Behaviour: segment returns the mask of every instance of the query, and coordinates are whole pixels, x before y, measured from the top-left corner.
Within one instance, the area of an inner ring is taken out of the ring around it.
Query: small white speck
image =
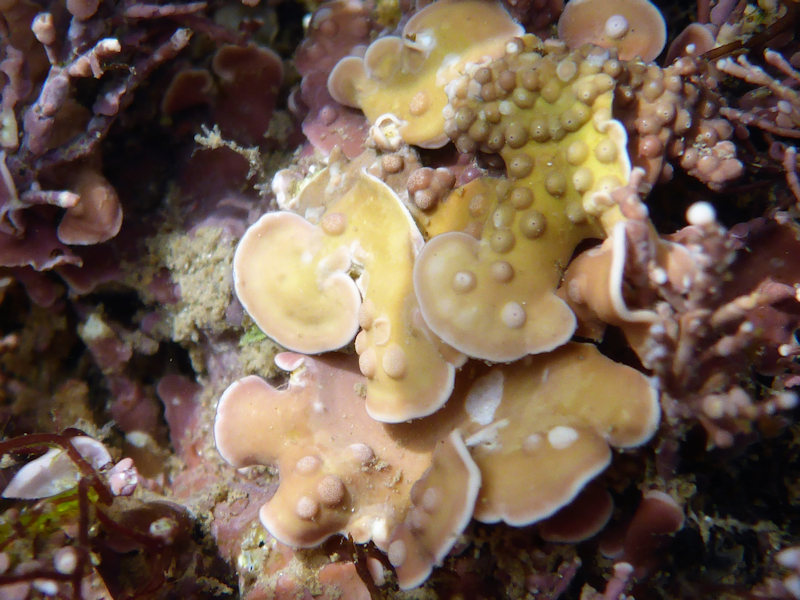
[[[703,226],[712,224],[716,218],[715,210],[711,204],[707,202],[696,202],[687,209],[686,216],[687,221],[690,225],[699,226]]]
[[[494,418],[495,412],[499,406],[502,399],[504,379],[502,372],[498,370],[493,370],[475,381],[469,391],[465,403],[465,408],[472,421],[481,425],[488,425]]]
[[[55,596],[58,592],[58,586],[56,582],[52,580],[46,579],[35,579],[33,582],[33,587],[40,592],[45,595],[50,596]]]
[[[370,524],[371,537],[377,544],[384,544],[388,538],[388,532],[386,519],[382,518],[377,518]]]
[[[775,400],[777,405],[779,409],[784,410],[792,410],[797,406],[798,402],[798,398],[796,394],[791,392],[781,392],[775,395]]]
[[[579,436],[578,432],[574,428],[566,426],[556,426],[547,433],[547,437],[548,441],[552,447],[558,450],[565,449],[572,445],[577,440]]]
[[[533,452],[541,446],[543,439],[541,435],[537,433],[534,433],[527,436],[523,441],[522,447],[524,451],[529,452]]]
[[[620,39],[629,31],[629,24],[625,17],[619,13],[608,18],[604,27],[604,32],[610,39]]]
[[[152,439],[150,435],[145,432],[136,430],[130,432],[126,434],[126,441],[132,445],[138,448],[145,448]]]
[[[399,539],[392,542],[389,546],[387,553],[388,558],[393,567],[400,567],[405,561],[407,554],[406,543]]]

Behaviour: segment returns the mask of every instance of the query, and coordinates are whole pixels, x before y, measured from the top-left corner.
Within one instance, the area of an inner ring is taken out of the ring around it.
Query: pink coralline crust
[[[365,383],[350,357],[337,354],[321,360],[288,352],[275,357],[278,366],[291,372],[287,389],[275,389],[256,376],[247,377],[231,385],[219,401],[214,429],[217,448],[227,461],[237,467],[259,464],[278,466],[281,484],[273,497],[260,511],[261,522],[280,541],[295,546],[314,546],[336,533],[348,534],[357,544],[371,540],[388,554],[402,588],[418,586],[447,554],[472,516],[486,522],[504,521],[517,526],[539,521],[573,500],[586,483],[604,469],[610,459],[609,445],[626,448],[646,442],[656,429],[659,413],[655,393],[646,378],[636,371],[605,358],[592,345],[570,344],[557,351],[524,360],[512,366],[496,367],[470,385],[469,379],[446,407],[423,421],[384,425],[367,415],[359,391]],[[597,530],[606,517],[602,514],[581,528],[583,536]]]
[[[320,569],[318,577],[320,583],[325,587],[319,600],[337,600],[342,597],[351,600],[371,600],[370,590],[360,578],[354,562],[339,562],[329,564]]]
[[[210,526],[221,555],[228,561],[234,561],[239,554],[245,536],[257,519],[260,507],[274,492],[274,486],[259,485],[238,475],[228,484],[231,492],[229,501],[217,503],[212,509],[214,518]],[[202,489],[210,484],[215,479],[207,470],[195,469],[196,478],[192,478],[187,472],[181,473],[177,493],[189,495],[198,489]],[[275,557],[270,566],[276,569],[283,568],[289,560],[289,548],[276,542],[275,549]]]
[[[83,338],[92,353],[99,368],[107,372],[119,371],[131,358],[133,353],[130,344],[124,340],[113,330],[104,323],[98,324],[103,321],[101,316],[92,316],[84,326],[83,333],[89,328],[102,327],[103,331],[99,334],[91,333],[84,333]]]
[[[124,374],[117,375],[113,374],[107,376],[106,381],[109,391],[114,400],[109,410],[111,416],[119,428],[126,433],[135,432],[146,432],[158,441],[162,441],[164,437],[160,404],[152,392],[136,380]]]
[[[369,123],[359,111],[342,105],[331,98],[326,86],[327,75],[312,73],[304,77],[301,87],[301,100],[307,106],[308,114],[304,117],[302,126],[303,132],[313,147],[324,154],[328,154],[335,146],[341,148],[348,157],[354,158],[362,152],[369,133]]]
[[[244,581],[241,589],[246,590],[241,597],[246,600],[369,600],[373,597],[368,586],[361,578],[358,568],[355,563],[348,561],[338,561],[329,563],[321,567],[312,581],[301,580],[288,569],[286,573],[275,576],[275,583],[271,585],[258,581],[251,587]]]
[[[135,332],[127,329],[99,311],[87,315],[84,306],[78,305],[77,310],[84,320],[78,328],[78,332],[101,371],[111,399],[109,410],[118,427],[126,433],[135,431],[146,432],[159,442],[164,436],[161,413],[162,409],[152,390],[133,374],[130,364],[136,350],[142,352],[141,340]]]
[[[285,352],[277,357],[278,365],[293,372],[287,391],[276,390],[257,377],[248,377],[230,386],[220,399],[214,431],[217,447],[224,458],[236,467],[257,464],[279,465],[281,485],[273,498],[261,509],[261,521],[277,539],[294,546],[314,546],[335,533],[346,532],[358,542],[373,540],[379,547],[386,548],[390,534],[407,512],[411,486],[427,468],[436,439],[434,431],[423,437],[416,433],[415,452],[409,452],[406,427],[381,424],[367,415],[357,389],[363,385],[363,377],[354,369],[353,361],[339,356],[321,360]],[[402,468],[403,478],[397,478],[397,468]],[[339,431],[332,437],[325,432]]]
[[[372,20],[366,6],[358,2],[343,0],[336,0],[327,3],[313,14],[306,37],[298,49],[295,59],[296,66],[302,75],[321,69],[331,69],[342,57],[347,55],[356,47],[368,41],[369,37],[376,25]]]
[[[167,422],[171,442],[177,453],[189,463],[192,459],[196,460],[196,452],[190,452],[186,442],[197,425],[199,416],[199,404],[196,399],[201,390],[200,385],[184,376],[172,374],[162,377],[156,387],[156,392],[164,407],[164,416]]]
[[[199,150],[192,155],[182,169],[178,182],[181,192],[182,207],[188,231],[206,223],[215,226],[221,226],[240,237],[244,231],[244,224],[250,216],[250,212],[258,207],[254,205],[257,195],[251,190],[246,190],[249,171],[248,161],[240,154],[227,147]]]

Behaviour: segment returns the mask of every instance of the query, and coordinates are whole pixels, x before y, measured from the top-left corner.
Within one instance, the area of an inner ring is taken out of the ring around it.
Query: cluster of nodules
[[[668,179],[672,176],[672,166],[663,162],[664,157],[678,159],[682,168],[714,189],[742,174],[742,165],[736,158],[735,145],[730,140],[734,130],[728,121],[719,117],[720,99],[713,96],[707,88],[714,86],[712,81],[702,89],[690,80],[690,76],[699,76],[699,64],[695,58],[684,57],[665,69],[637,62],[620,63],[614,104],[615,112],[626,126],[631,142],[632,160],[647,171],[649,180]]]
[[[655,159],[660,160],[663,156],[672,131],[680,136],[685,135],[693,123],[690,112],[680,104],[684,83],[680,75],[672,74],[665,77],[663,70],[653,65],[631,64],[626,70],[626,82],[619,87],[615,96],[615,104],[619,111],[630,116],[625,121],[631,139],[635,141],[639,156],[645,159]],[[652,174],[659,176],[661,172]]]
[[[407,182],[407,190],[411,201],[421,210],[427,210],[435,206],[455,185],[455,177],[451,170],[443,167],[438,168],[420,167],[411,173]]]
[[[314,455],[308,455],[299,459],[295,466],[295,472],[299,475],[319,478],[312,494],[303,495],[297,501],[295,508],[296,515],[303,520],[311,521],[318,516],[322,507],[332,508],[338,506],[345,500],[346,490],[343,480],[334,474],[328,474],[320,476],[319,472],[322,465],[320,458]]]
[[[355,338],[355,349],[359,357],[359,368],[363,375],[371,379],[375,377],[378,369],[378,359],[375,346],[384,346],[380,361],[380,367],[391,379],[401,379],[406,375],[408,366],[408,358],[405,351],[399,344],[389,341],[391,334],[391,323],[388,319],[377,316],[375,304],[371,300],[367,299],[360,305],[358,315],[359,325],[362,330]],[[372,332],[375,340],[375,345],[370,344],[367,338],[367,332]]]
[[[512,248],[514,243],[514,235],[509,228],[516,222],[519,232],[524,238],[535,239],[543,234],[547,226],[546,216],[534,207],[534,195],[528,187],[513,185],[510,181],[500,180],[494,185],[498,203],[490,218],[490,225],[493,230],[489,240],[490,247],[499,254],[503,254]],[[491,200],[481,193],[474,195],[470,200],[469,209],[470,215],[476,219],[482,219],[491,204]],[[492,276],[498,283],[505,283],[514,276],[505,266],[505,262],[501,261],[492,265]]]
[[[519,240],[533,240],[539,238],[545,233],[547,226],[547,216],[534,206],[534,196],[529,187],[513,185],[509,180],[498,180],[494,185],[494,194],[484,193],[476,193],[470,197],[468,210],[472,220],[465,230],[476,237],[481,237],[481,224],[488,219],[488,244],[490,249],[499,256],[489,264],[489,276],[494,286],[502,286],[510,283],[514,280],[516,273],[513,264],[501,257],[513,249]],[[521,328],[527,320],[526,310],[520,302],[510,301],[500,306],[500,321],[506,326],[513,329]],[[474,271],[465,268],[454,273],[450,283],[452,290],[458,294],[468,294],[478,286],[478,276]],[[491,216],[486,214],[494,206]]]
[[[663,159],[678,158],[682,168],[711,187],[717,187],[742,175],[742,163],[736,159],[735,146],[730,140],[734,130],[728,121],[719,117],[720,100],[687,79],[698,74],[698,62],[691,58],[683,58],[665,69],[638,61],[620,61],[605,49],[587,46],[571,52],[561,42],[550,40],[543,43],[529,35],[509,42],[507,56],[487,64],[470,65],[465,75],[450,83],[447,88],[450,104],[445,110],[445,130],[460,152],[510,153],[532,142],[540,144],[559,140],[583,126],[593,115],[592,106],[599,94],[614,89],[613,115],[625,124],[630,139],[631,157],[635,164],[644,168],[650,181],[670,178],[673,168]],[[507,162],[509,176],[519,178],[526,177],[529,165],[521,155],[519,159]]]
[[[613,88],[616,83],[609,72],[614,73],[620,62],[610,58],[607,51],[596,48],[569,52],[563,44],[548,42],[543,49],[537,38],[525,36],[511,41],[506,56],[487,65],[473,65],[465,75],[448,85],[450,104],[445,113],[445,131],[454,141],[458,150],[467,153],[477,151],[495,153],[523,148],[529,141],[543,143],[562,140],[567,134],[579,130],[592,116],[592,106],[597,96]],[[509,176],[524,177],[525,166],[521,164],[517,170],[509,163]],[[539,99],[552,107],[543,114],[533,109]],[[584,75],[602,75],[589,78]]]

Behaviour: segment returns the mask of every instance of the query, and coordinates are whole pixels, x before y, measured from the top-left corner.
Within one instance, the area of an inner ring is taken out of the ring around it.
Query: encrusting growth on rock
[[[800,598],[800,541],[792,508],[797,498],[800,370],[800,52],[798,0],[698,0],[695,15],[676,1],[618,0],[353,0],[150,3],[94,0],[3,0],[0,10],[0,427],[0,598],[210,598],[349,600],[400,598],[618,599],[660,597]]]
[[[471,519],[481,481],[481,472],[470,456],[460,432],[457,428],[439,443],[432,457],[432,464],[422,477],[412,486],[410,495],[411,507],[404,521],[393,533],[387,552],[390,563],[395,567],[401,587],[414,587],[424,582],[432,571],[433,566],[441,563]]]
[[[563,248],[575,240],[572,227],[563,227],[556,214],[545,215],[535,209],[515,208],[513,202],[519,195],[526,203],[531,195],[525,187],[508,190],[506,197],[497,200],[497,191],[489,180],[475,180],[460,191],[458,200],[474,207],[482,202],[485,222],[480,240],[462,231],[443,233],[431,239],[420,254],[414,269],[414,283],[423,317],[432,330],[446,342],[467,355],[493,361],[510,361],[530,353],[550,350],[566,342],[574,332],[575,322],[571,310],[554,294],[562,267],[572,250]],[[509,189],[500,182],[501,194]],[[563,238],[563,243],[552,243]]]
[[[433,15],[466,5],[447,0],[421,11],[406,25],[405,38],[378,38],[362,58],[344,58],[328,79],[333,97],[362,107],[372,122],[389,109],[383,105],[370,117],[370,104],[403,95],[391,86],[407,85],[413,64],[431,80],[428,89],[441,96],[442,118],[421,137],[415,137],[423,115],[390,114],[405,141],[431,146],[438,135],[451,137],[460,151],[498,153],[506,164],[506,178],[479,177],[434,203],[422,202],[417,193],[430,168],[413,170],[417,161],[409,152],[348,161],[332,154],[329,165],[304,183],[287,171],[278,181],[280,211],[265,214],[243,237],[234,259],[235,285],[240,301],[265,333],[293,351],[315,354],[340,349],[355,339],[357,358],[312,359],[295,354],[279,355],[277,365],[292,372],[287,392],[279,392],[252,376],[232,385],[220,401],[215,429],[219,450],[233,465],[277,464],[282,479],[279,491],[261,511],[261,520],[275,537],[292,545],[313,546],[334,533],[345,533],[358,542],[372,541],[387,553],[403,588],[419,585],[445,556],[471,517],[520,525],[543,520],[571,501],[610,461],[609,447],[643,444],[654,432],[659,416],[655,393],[644,376],[601,356],[593,346],[566,344],[576,328],[575,316],[556,290],[574,249],[585,238],[600,237],[625,219],[612,194],[630,184],[626,129],[611,116],[615,77],[607,72],[608,50],[587,47],[571,52],[561,43],[544,44],[532,35],[514,38],[514,26],[498,38],[488,36],[494,57],[450,25],[428,25],[408,38]],[[463,365],[463,355],[493,362],[523,361],[491,370],[453,395],[455,368]],[[480,48],[439,70],[443,48]],[[341,73],[356,66],[375,79],[368,94],[361,74],[348,89]],[[466,2],[488,21],[505,19],[492,4]],[[356,447],[369,459],[355,474],[347,461]],[[413,454],[407,446],[412,429],[418,437]],[[438,178],[449,188],[454,177],[443,171]],[[245,424],[260,437],[241,436]],[[378,147],[391,148],[395,142],[385,137]],[[391,179],[394,189],[368,172]],[[467,55],[482,61],[468,65]]]
[[[401,587],[413,587],[425,581],[432,567],[442,560],[473,516],[482,521],[525,525],[543,519],[571,501],[588,481],[604,469],[610,460],[609,446],[628,447],[644,443],[653,433],[660,419],[656,394],[643,374],[605,358],[590,344],[570,344],[559,350],[488,371],[463,393],[457,393],[442,410],[422,421],[392,424],[378,422],[368,415],[359,391],[365,382],[353,358],[341,354],[319,359],[287,352],[276,356],[276,365],[291,373],[286,390],[276,389],[254,375],[231,384],[219,401],[215,426],[216,445],[223,457],[234,466],[276,465],[280,473],[279,489],[260,511],[261,522],[278,540],[294,546],[313,547],[337,532],[351,536],[356,543],[374,542],[395,566]]]
[[[422,428],[409,424],[383,424],[367,415],[359,389],[365,382],[350,357],[339,355],[321,360],[288,352],[276,356],[276,365],[291,373],[287,390],[278,390],[254,375],[236,382],[223,394],[217,410],[215,437],[218,449],[228,462],[239,467],[257,464],[277,465],[281,479],[277,493],[260,510],[261,521],[276,538],[290,546],[312,547],[337,532],[349,535],[358,543],[373,542],[390,555],[403,587],[418,585],[451,547],[471,516],[481,477],[456,432],[447,437],[453,424],[436,417],[432,426]]]
[[[603,482],[590,483],[611,463],[611,448],[633,448],[648,443],[660,424],[660,381],[604,356],[595,344],[571,342],[574,334],[600,343],[608,324],[619,328],[643,365],[657,364],[652,347],[665,309],[654,297],[686,297],[701,275],[690,247],[659,235],[642,200],[654,184],[671,178],[673,157],[690,174],[716,190],[742,172],[731,146],[732,127],[724,118],[706,67],[690,51],[665,69],[651,63],[664,49],[665,29],[661,14],[648,2],[571,0],[559,21],[560,39],[543,40],[524,32],[497,4],[475,0],[438,0],[398,25],[399,35],[380,35],[363,51],[340,59],[326,83],[333,101],[362,110],[370,124],[371,148],[350,160],[331,150],[325,168],[298,167],[280,172],[272,183],[281,210],[264,214],[242,237],[234,262],[236,292],[243,305],[266,335],[293,351],[324,356],[281,353],[275,363],[290,374],[286,390],[251,376],[232,384],[220,399],[214,431],[219,451],[233,466],[268,465],[280,470],[279,490],[261,509],[261,520],[274,537],[293,546],[313,547],[335,533],[349,536],[357,543],[374,542],[394,568],[401,588],[420,586],[449,553],[471,519],[524,526],[552,519],[541,530],[545,540],[579,541],[601,530],[613,514],[613,501]],[[435,159],[410,147],[440,148],[450,140],[460,158],[434,169]],[[697,209],[689,227],[711,227],[715,218]]]

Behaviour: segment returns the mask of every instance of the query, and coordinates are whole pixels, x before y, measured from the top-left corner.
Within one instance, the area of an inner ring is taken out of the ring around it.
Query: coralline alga
[[[234,256],[235,288],[244,307],[266,334],[293,351],[314,354],[344,349],[354,340],[356,355],[340,353],[318,358],[293,353],[278,355],[276,365],[291,373],[287,390],[276,389],[254,375],[233,384],[220,399],[215,426],[216,444],[224,458],[237,467],[263,463],[279,467],[281,485],[259,514],[264,525],[278,540],[294,546],[313,547],[337,532],[385,550],[403,589],[421,584],[452,547],[470,519],[524,525],[540,521],[571,501],[610,461],[609,446],[631,447],[649,440],[660,421],[656,392],[645,375],[602,356],[593,345],[568,343],[577,325],[571,309],[555,292],[573,249],[585,238],[600,236],[624,218],[610,193],[628,184],[631,170],[624,126],[610,117],[615,79],[603,70],[609,51],[593,47],[569,52],[562,43],[546,44],[520,32],[500,8],[480,2],[457,3],[447,0],[415,14],[400,37],[378,38],[363,59],[345,57],[328,78],[333,97],[364,108],[377,129],[394,122],[404,143],[439,146],[452,136],[459,150],[497,152],[506,163],[506,177],[482,177],[455,190],[416,223],[400,193],[358,165],[337,159],[294,194],[281,195],[283,209],[265,215],[246,232]],[[487,368],[463,367],[457,387],[455,373],[468,357],[509,364]],[[347,77],[344,89],[342,72],[357,69],[360,77]],[[452,28],[452,17],[459,15],[464,27]]]
[[[511,365],[493,367],[457,391],[442,410],[423,421],[387,424],[368,416],[362,395],[364,380],[352,358],[342,353],[319,359],[288,352],[275,357],[277,366],[291,372],[287,390],[276,389],[255,375],[232,384],[220,400],[215,427],[216,444],[224,458],[236,467],[267,463],[279,467],[281,481],[275,496],[261,508],[260,520],[277,539],[292,546],[314,546],[336,532],[351,536],[356,543],[372,542],[387,552],[402,588],[422,584],[435,564],[447,554],[472,516],[481,521],[526,525],[547,517],[574,498],[586,482],[605,468],[610,460],[609,446],[630,447],[648,440],[659,422],[656,395],[644,376],[603,356],[590,344],[569,344],[552,353],[528,358]]]
[[[658,318],[650,306],[628,306],[623,279],[632,241],[653,251],[652,278],[680,295],[695,273],[685,251],[659,238],[639,197],[655,179],[668,177],[664,157],[685,147],[699,127],[686,107],[696,107],[702,96],[684,76],[698,74],[688,59],[667,70],[645,62],[619,40],[643,31],[635,13],[606,15],[597,40],[545,41],[526,33],[497,5],[473,0],[441,0],[416,13],[396,36],[378,37],[361,55],[342,58],[327,79],[331,97],[364,112],[376,147],[350,162],[334,151],[326,167],[305,180],[288,170],[273,182],[280,209],[262,216],[244,235],[234,255],[234,283],[239,300],[263,332],[291,352],[278,355],[274,362],[290,375],[284,389],[251,375],[231,385],[218,403],[215,439],[221,455],[234,466],[269,465],[279,469],[280,487],[259,513],[263,525],[281,542],[298,547],[316,546],[335,533],[373,544],[388,555],[402,589],[419,586],[450,551],[471,519],[520,526],[540,522],[571,502],[611,461],[610,448],[630,448],[647,442],[658,428],[660,411],[655,383],[642,373],[605,357],[594,345],[569,341],[587,329],[579,307],[590,306],[603,323],[613,323],[633,338]],[[419,186],[407,174],[419,160],[410,145],[439,148],[450,140],[462,155],[497,155],[505,174],[459,175],[457,189],[431,193],[432,202],[413,202]],[[589,257],[567,278],[568,289],[559,289],[568,264],[582,241],[609,238],[595,253],[603,263],[595,273]],[[732,133],[722,126],[710,141],[696,137],[695,152],[705,152]],[[573,0],[558,29],[569,32],[571,18],[592,3]],[[650,61],[663,49],[663,34],[645,56]],[[614,118],[617,105],[627,107],[627,121]],[[700,117],[701,125],[715,116],[709,108]],[[645,17],[661,19],[651,6]]]

